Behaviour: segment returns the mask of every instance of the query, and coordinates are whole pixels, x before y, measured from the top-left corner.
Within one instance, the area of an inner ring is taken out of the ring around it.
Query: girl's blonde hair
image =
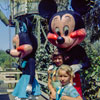
[[[72,69],[69,65],[64,65],[64,64],[60,66],[58,70],[58,76],[61,69],[62,70],[66,71],[66,73],[72,77],[75,77],[74,73]]]

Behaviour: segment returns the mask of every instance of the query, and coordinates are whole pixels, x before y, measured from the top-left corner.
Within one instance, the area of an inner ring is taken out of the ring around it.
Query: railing
[[[18,82],[19,78],[22,73],[23,72],[15,71],[11,72],[13,71],[0,71],[0,77],[2,80],[1,79],[1,84],[8,84],[8,88],[7,88],[6,92],[8,92],[8,93],[13,91],[12,83],[13,84],[17,85],[15,84]]]
[[[36,79],[38,80],[39,84],[44,86],[47,87],[47,82],[42,82],[44,81],[39,79],[39,75],[43,75],[47,77],[47,73],[45,72],[36,72]],[[42,90],[42,94],[46,99],[50,99],[49,98],[48,94],[43,91]]]
[[[0,85],[3,84],[8,84],[8,87],[6,93],[8,93],[8,94],[12,92],[14,88],[14,86],[12,89],[12,84],[13,84],[17,85],[15,84],[19,81],[20,75],[23,73],[18,71],[12,71],[14,72],[10,71],[0,71],[0,79],[1,77],[0,81]],[[44,76],[47,78],[47,74],[47,72],[37,72],[36,70],[36,78],[40,85],[44,86],[45,88],[46,86],[46,90],[47,90],[47,79],[46,80],[46,81],[43,81],[41,77]],[[44,88],[43,90],[40,91],[42,91],[42,95],[45,99],[46,97],[46,100],[49,100],[49,97],[47,92],[46,93]],[[100,88],[98,92],[97,99],[95,100],[100,100]]]
[[[19,71],[12,71],[14,72],[10,71],[0,71],[0,77],[2,80],[0,82],[2,84],[8,84],[8,89],[7,87],[6,93],[11,93],[13,91],[14,87],[11,85],[15,84],[15,86],[18,81],[19,81],[20,75],[23,73]],[[39,79],[39,75],[42,75],[47,76],[47,73],[40,72],[36,72],[36,78],[40,85],[44,85],[43,86],[47,87],[47,82],[43,82],[43,81]],[[46,93],[42,90],[41,89],[42,95],[43,97],[47,99],[49,99],[49,97],[47,93]]]

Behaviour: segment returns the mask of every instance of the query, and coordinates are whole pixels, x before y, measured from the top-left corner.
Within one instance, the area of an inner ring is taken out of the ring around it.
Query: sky
[[[6,26],[0,19],[0,50],[4,50],[13,48],[12,45],[12,41],[13,37],[15,34],[15,28],[14,27],[12,28],[8,26]],[[9,6],[10,8],[9,4],[9,0],[0,0],[0,10],[4,13],[7,18],[9,18],[10,14],[10,10]]]

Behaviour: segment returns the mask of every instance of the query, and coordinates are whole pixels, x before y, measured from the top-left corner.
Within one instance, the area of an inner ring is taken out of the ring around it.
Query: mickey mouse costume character
[[[63,53],[65,56],[65,62],[63,63],[70,65],[73,69],[75,73],[74,84],[74,86],[77,90],[82,97],[82,95],[81,82],[79,73],[77,72],[82,68],[83,70],[88,68],[89,66],[90,68],[90,63],[88,58],[86,54],[84,49],[80,46],[77,44],[80,44],[84,39],[86,35],[85,27],[82,18],[81,20],[81,16],[76,12],[72,11],[63,11],[59,12],[53,15],[51,19],[50,20],[50,25],[49,23],[50,30],[50,34],[49,32],[47,37],[50,42],[51,43],[56,46],[58,47],[59,51]]]
[[[84,49],[79,45],[84,39],[86,35],[86,32],[84,23],[82,19],[82,15],[85,14],[90,7],[87,6],[88,2],[85,1],[87,0],[83,0],[83,2],[82,4],[81,2],[82,0],[80,0],[77,4],[76,2],[78,1],[74,0],[71,0],[71,4],[73,11],[70,10],[62,11],[56,13],[52,13],[52,8],[50,9],[49,14],[47,9],[42,8],[42,6],[40,2],[39,8],[41,8],[40,13],[41,16],[45,18],[43,15],[48,15],[49,21],[49,32],[47,36],[48,39],[50,43],[51,43],[58,48],[59,51],[62,52],[65,57],[65,62],[63,63],[70,65],[74,71],[75,72],[74,85],[74,86],[81,96],[82,96],[82,92],[81,83],[80,75],[79,73],[80,69],[82,69],[84,70],[90,67],[90,62]],[[50,10],[51,11],[52,17],[50,14]],[[42,0],[41,2],[45,1],[46,0]],[[56,12],[56,7],[55,9]],[[44,12],[46,13],[41,13]],[[54,5],[56,6],[56,4]],[[45,4],[44,6],[46,6]],[[51,7],[50,5],[49,7]]]
[[[48,19],[49,21],[49,32],[47,36],[48,39],[50,43],[51,43],[58,48],[59,51],[62,52],[65,57],[65,62],[63,63],[70,65],[73,69],[75,73],[74,84],[74,86],[81,96],[82,96],[82,92],[81,83],[80,75],[79,73],[80,69],[82,69],[84,70],[90,67],[90,62],[84,49],[79,45],[84,39],[86,35],[86,32],[84,23],[82,19],[82,15],[83,15],[88,11],[89,11],[91,7],[90,8],[91,3],[90,5],[91,0],[78,0],[78,3],[77,0],[69,0],[69,8],[70,10],[63,11],[57,12],[56,3],[55,3],[54,7],[51,6],[49,2],[48,1],[48,6],[45,3],[44,6],[46,7],[41,7],[43,6],[43,2],[46,2],[47,4],[46,0],[41,0],[40,4],[39,5],[39,10],[40,16],[41,16]],[[49,7],[50,10],[49,11],[46,9],[44,8],[48,8]],[[51,0],[52,4],[55,0]],[[54,11],[56,12],[58,13],[54,13]]]
[[[40,90],[40,86],[36,79],[35,78],[35,55],[37,48],[37,40],[35,36],[35,35],[32,34],[31,31],[27,30],[29,31],[25,32],[23,32],[25,31],[21,32],[15,36],[14,36],[13,40],[13,44],[15,48],[10,50],[9,49],[5,51],[13,57],[19,57],[21,60],[21,66],[18,66],[18,68],[22,71],[22,75],[14,90],[12,94],[14,96],[16,96],[15,100],[21,100],[21,98],[27,99],[28,98],[29,100],[31,94],[32,95],[37,96],[41,94]],[[27,29],[29,28],[29,24],[27,28]]]

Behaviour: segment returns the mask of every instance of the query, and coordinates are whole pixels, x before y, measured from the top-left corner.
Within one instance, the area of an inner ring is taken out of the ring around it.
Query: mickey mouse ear
[[[44,17],[42,18],[50,19],[53,14],[57,12],[57,5],[55,1],[53,0],[41,0],[41,2],[39,4],[38,8],[40,16]]]
[[[82,15],[83,15],[89,11],[91,7],[90,8],[91,2],[91,0],[71,0],[71,5],[74,10],[75,11]]]

